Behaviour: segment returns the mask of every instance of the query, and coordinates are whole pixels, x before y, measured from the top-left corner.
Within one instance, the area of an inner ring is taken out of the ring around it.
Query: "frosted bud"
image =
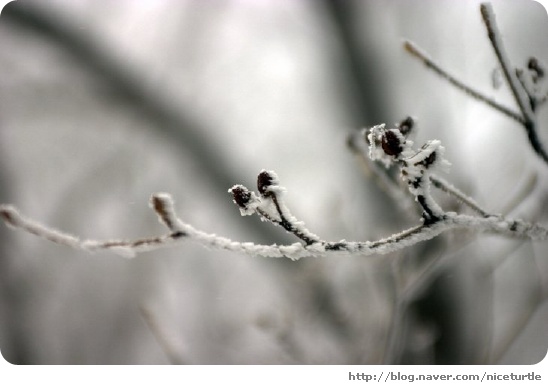
[[[257,185],[259,193],[264,196],[269,192],[272,186],[278,185],[278,181],[277,177],[275,173],[271,171],[262,170],[259,174],[257,178]]]
[[[393,130],[386,130],[382,135],[381,140],[381,144],[382,148],[387,155],[397,157],[403,151],[401,139],[401,135],[399,135]]]
[[[236,185],[229,189],[230,194],[231,192],[232,194],[234,203],[238,205],[239,207],[244,208],[248,205],[251,200],[252,195],[250,191],[245,187],[241,185]]]
[[[537,58],[533,57],[531,57],[528,62],[527,65],[528,69],[535,73],[536,74],[536,78],[539,79],[544,77],[544,68],[543,66]]]
[[[405,136],[407,136],[412,130],[414,126],[415,122],[415,121],[412,117],[408,116],[404,120],[397,124],[398,129],[399,129],[401,134]]]

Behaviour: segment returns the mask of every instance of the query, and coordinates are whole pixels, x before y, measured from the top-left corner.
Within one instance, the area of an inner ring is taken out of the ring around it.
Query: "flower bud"
[[[544,77],[544,68],[538,59],[534,57],[531,57],[528,62],[527,65],[528,69],[535,73],[536,74],[536,78],[539,79]]]
[[[413,118],[409,116],[397,125],[402,135],[406,136],[410,133],[413,128],[415,123]]]
[[[229,192],[232,193],[234,203],[238,205],[239,207],[244,208],[247,206],[251,199],[251,192],[245,187],[241,185],[236,185],[231,188],[230,188]]]
[[[382,134],[381,144],[382,148],[387,155],[392,156],[398,156],[403,150],[401,145],[400,138],[395,132],[391,130],[387,130]]]
[[[272,172],[264,170],[262,170],[259,174],[257,178],[257,185],[259,193],[264,196],[269,192],[269,188],[274,185],[278,185],[278,181],[276,175]]]

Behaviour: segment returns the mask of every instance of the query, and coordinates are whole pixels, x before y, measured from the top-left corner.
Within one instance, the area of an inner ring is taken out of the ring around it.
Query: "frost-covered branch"
[[[538,156],[548,163],[548,154],[538,136],[538,128],[535,110],[548,99],[548,91],[539,91],[539,85],[544,76],[544,68],[540,61],[534,57],[530,58],[527,64],[527,72],[521,69],[514,69],[504,48],[500,33],[497,28],[495,14],[490,4],[484,2],[480,7],[482,18],[486,28],[488,36],[502,70],[519,110],[516,112],[498,103],[491,98],[462,82],[447,72],[419,47],[410,41],[404,41],[404,49],[410,54],[451,84],[476,99],[488,105],[521,124],[525,130],[532,148]]]
[[[290,212],[282,198],[286,188],[281,187],[277,176],[275,172],[263,170],[259,174],[257,179],[258,195],[241,185],[236,185],[228,190],[233,196],[234,203],[238,205],[242,216],[251,215],[255,213],[259,214],[263,221],[268,221],[280,226],[309,245],[319,242],[320,239],[305,228],[304,223],[297,220]]]
[[[410,203],[413,199],[421,208],[422,216],[418,225],[377,241],[350,242],[343,240],[334,242],[322,239],[310,231],[291,212],[284,201],[285,189],[281,186],[276,172],[262,170],[257,177],[257,193],[241,185],[234,185],[229,190],[242,216],[257,214],[260,218],[282,228],[302,241],[288,245],[263,245],[250,242],[239,242],[199,230],[184,222],[177,216],[171,195],[164,193],[152,194],[149,206],[157,213],[160,222],[169,230],[165,235],[123,240],[98,240],[84,239],[46,226],[24,216],[13,205],[0,205],[0,218],[10,227],[21,230],[59,244],[86,251],[108,250],[124,256],[132,257],[137,253],[172,246],[189,240],[198,242],[206,247],[268,257],[288,257],[292,259],[336,253],[369,255],[390,253],[433,238],[446,231],[456,229],[490,232],[525,239],[547,240],[548,228],[516,219],[509,219],[486,211],[471,198],[434,173],[435,169],[448,167],[449,163],[444,157],[444,148],[439,140],[430,140],[418,149],[413,149],[413,142],[408,137],[414,126],[414,119],[409,117],[389,130],[383,123],[361,132],[362,140],[369,146],[367,157],[377,164],[372,164],[374,173],[396,202]],[[548,94],[540,92],[539,85],[544,76],[544,67],[536,58],[531,58],[527,64],[527,71],[518,69],[514,72],[504,50],[496,27],[494,14],[490,6],[483,4],[481,10],[491,42],[520,109],[518,113],[504,107],[450,75],[411,42],[405,42],[406,50],[453,85],[475,98],[484,102],[522,124],[526,128],[532,148],[548,163],[548,158],[536,134],[535,108],[546,101]],[[432,186],[457,199],[480,216],[473,216],[444,211],[431,194]],[[385,167],[398,166],[403,181],[407,186],[407,193],[391,175],[379,173],[381,165]],[[351,149],[365,159],[365,154],[351,142]]]
[[[415,209],[415,202],[409,196],[403,185],[394,177],[391,171],[385,168],[382,164],[370,159],[369,152],[369,139],[361,132],[354,132],[349,136],[347,144],[349,148],[358,159],[367,177],[372,177],[378,187],[386,193],[392,200],[395,205],[408,217],[414,218],[416,214]],[[408,135],[414,128],[416,119],[409,116],[404,119],[400,123],[396,123],[396,127],[404,134]]]
[[[430,178],[431,183],[437,188],[449,195],[453,197],[462,204],[466,205],[472,210],[484,217],[492,216],[493,215],[485,210],[473,199],[465,194],[448,182],[440,177],[436,176],[432,174]]]
[[[431,170],[437,166],[445,166],[449,164],[443,157],[443,147],[438,140],[429,141],[418,150],[413,150],[411,141],[406,139],[400,128],[386,130],[382,124],[365,131],[370,143],[370,156],[388,166],[394,163],[399,164],[402,177],[408,185],[409,191],[422,208],[422,223],[389,237],[375,241],[351,242],[344,240],[332,242],[321,239],[310,231],[292,215],[283,198],[285,190],[280,184],[276,173],[264,170],[259,173],[257,182],[258,194],[238,184],[228,190],[243,216],[258,214],[261,219],[279,226],[303,241],[288,245],[261,245],[249,242],[239,242],[201,231],[184,222],[177,216],[172,197],[166,193],[158,193],[151,196],[150,206],[157,214],[160,222],[170,231],[165,235],[127,240],[99,240],[81,239],[73,235],[50,228],[24,216],[13,205],[0,205],[0,216],[8,226],[22,230],[59,244],[87,251],[109,250],[124,256],[131,257],[138,253],[172,246],[189,240],[198,242],[206,247],[269,257],[288,257],[295,260],[303,257],[318,256],[330,253],[340,253],[369,255],[390,253],[432,238],[448,230],[461,229],[490,232],[523,238],[545,240],[548,236],[548,229],[539,225],[488,214],[466,196],[442,180],[431,177]],[[444,212],[431,196],[430,189],[431,183],[460,198],[483,216],[460,215],[453,212]]]
[[[134,240],[99,240],[81,239],[73,235],[52,229],[22,215],[12,206],[1,205],[0,215],[6,224],[14,228],[22,230],[59,244],[86,251],[111,251],[126,257],[132,257],[139,253],[173,246],[190,240],[197,242],[209,248],[218,249],[266,257],[287,257],[294,260],[305,257],[319,256],[331,253],[359,254],[363,255],[386,254],[406,248],[422,241],[429,240],[446,231],[456,229],[463,229],[496,233],[519,238],[546,240],[548,236],[548,229],[542,226],[515,219],[507,219],[497,216],[485,218],[458,214],[450,212],[444,214],[443,220],[430,224],[421,224],[386,238],[375,241],[353,242],[344,241],[328,242],[323,240],[307,245],[300,242],[289,245],[262,245],[249,242],[240,242],[201,231],[183,222],[174,215],[177,229],[168,234],[154,237],[139,238]],[[167,208],[171,208],[173,204],[172,197],[165,193],[152,196]]]
[[[441,220],[444,216],[441,208],[432,197],[430,191],[430,176],[432,168],[439,166],[446,167],[450,164],[443,158],[444,148],[439,140],[432,140],[426,143],[418,151],[412,148],[413,142],[407,139],[399,128],[391,129],[385,129],[385,124],[372,127],[366,133],[370,146],[370,158],[382,162],[387,168],[394,163],[399,164],[402,178],[407,184],[409,190],[423,209],[423,220],[425,224],[431,224]]]
[[[369,139],[365,136],[365,142],[363,142],[363,133],[352,133],[348,140],[348,145],[350,149],[359,159],[365,171],[368,176],[373,176],[378,186],[390,196],[396,205],[400,207],[404,212],[410,214],[414,204],[412,200],[402,186],[390,174],[390,170],[380,166],[369,158],[369,152],[364,149],[364,145],[369,145]],[[482,216],[489,216],[492,214],[485,210],[474,200],[442,178],[432,173],[430,173],[429,178],[433,186],[459,202],[467,206],[472,210]],[[408,136],[414,128],[416,119],[407,116],[403,121],[396,123],[396,127],[403,135]]]

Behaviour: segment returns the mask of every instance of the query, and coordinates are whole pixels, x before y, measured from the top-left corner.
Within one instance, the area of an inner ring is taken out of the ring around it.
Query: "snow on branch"
[[[422,208],[422,216],[420,224],[386,238],[375,241],[351,242],[344,240],[332,242],[321,239],[306,228],[303,222],[294,217],[284,201],[285,188],[281,187],[276,172],[263,170],[259,174],[257,180],[257,193],[237,184],[228,190],[243,216],[257,215],[263,220],[281,227],[302,241],[289,245],[261,245],[250,242],[239,242],[201,231],[184,222],[177,216],[171,195],[164,193],[152,194],[149,205],[157,214],[160,222],[169,230],[167,234],[130,240],[98,240],[82,239],[46,226],[24,216],[13,205],[0,205],[0,216],[9,227],[22,230],[59,244],[87,251],[109,250],[126,257],[132,257],[138,253],[172,246],[189,240],[198,242],[206,247],[268,257],[287,257],[294,260],[304,257],[317,256],[333,253],[359,254],[363,255],[384,254],[403,249],[452,229],[464,229],[489,232],[522,238],[544,240],[548,238],[548,229],[542,226],[489,214],[481,209],[474,201],[443,180],[431,176],[432,169],[447,167],[449,163],[443,158],[444,148],[438,140],[431,140],[417,150],[412,149],[413,142],[407,139],[405,127],[387,129],[383,123],[362,132],[369,142],[371,159],[383,162],[387,167],[393,164],[399,165],[401,176],[408,186],[408,190]],[[456,197],[482,215],[472,216],[443,211],[430,194],[431,184]]]

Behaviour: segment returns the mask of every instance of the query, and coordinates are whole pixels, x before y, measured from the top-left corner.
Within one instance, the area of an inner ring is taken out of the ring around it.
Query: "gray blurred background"
[[[349,134],[381,122],[392,125],[410,114],[418,119],[416,144],[435,138],[443,141],[453,168],[445,177],[491,211],[548,224],[548,167],[535,157],[520,126],[451,87],[402,50],[402,37],[416,42],[455,75],[503,103],[515,107],[507,88],[492,85],[498,66],[482,24],[478,1],[428,0],[326,0],[142,1],[54,0],[46,2],[20,0],[5,7],[0,18],[0,202],[16,204],[24,213],[49,225],[88,238],[128,238],[165,233],[147,204],[151,192],[166,191],[174,195],[179,216],[198,228],[237,240],[265,243],[293,243],[289,235],[253,217],[242,218],[226,190],[237,182],[252,188],[260,169],[275,170],[288,191],[286,200],[293,213],[324,240],[374,240],[414,225],[419,218],[409,219],[360,167],[346,144]],[[0,352],[9,362],[19,364],[493,364],[530,364],[542,360],[548,348],[548,244],[455,231],[395,254],[375,257],[331,256],[299,260],[257,258],[206,249],[194,243],[124,259],[112,254],[79,252],[0,226]],[[548,63],[548,21],[545,9],[531,0],[492,2],[513,65],[523,67],[531,54]],[[540,137],[548,145],[547,109],[539,111]],[[446,210],[469,211],[439,193],[434,194]]]

